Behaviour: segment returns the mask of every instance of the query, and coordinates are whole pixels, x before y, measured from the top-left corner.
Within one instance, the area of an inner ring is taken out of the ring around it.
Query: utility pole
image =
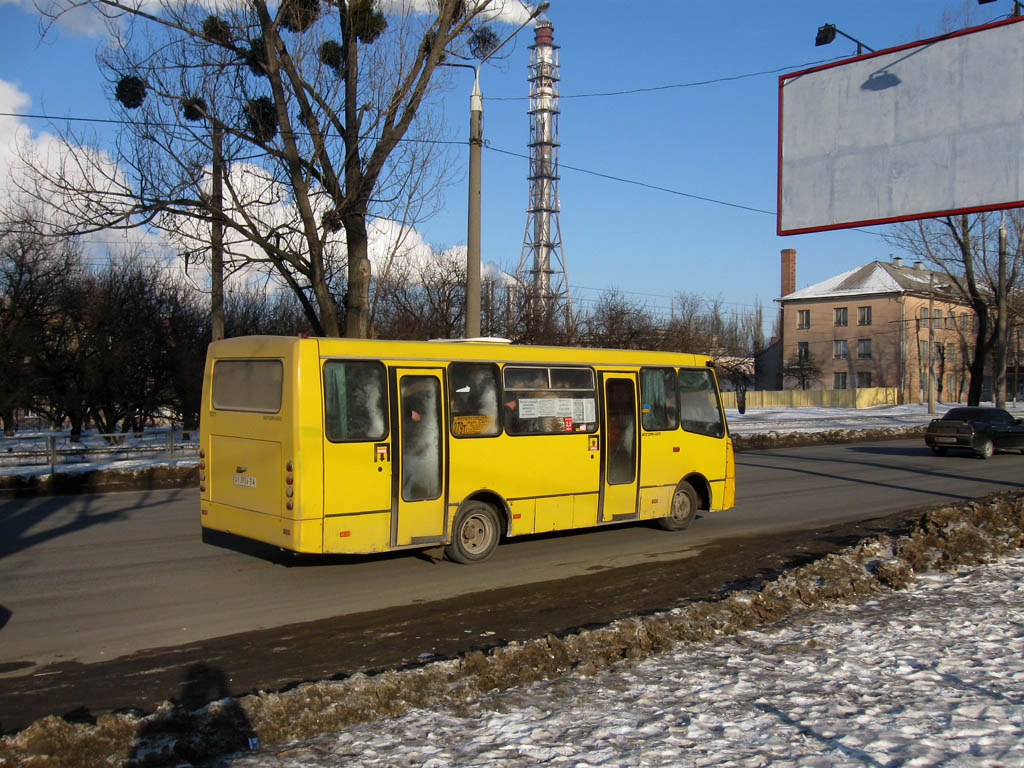
[[[211,204],[213,211],[211,222],[211,333],[213,342],[225,337],[223,274],[223,223],[221,219],[223,200],[223,177],[222,128],[215,124],[211,132],[212,156],[212,191]]]
[[[929,270],[929,281],[928,354],[928,413],[932,414],[936,413],[936,399],[934,375],[934,298],[934,274]]]
[[[1005,408],[1006,394],[1006,351],[1008,339],[1006,281],[1007,236],[1005,224],[1005,212],[1001,211],[999,235],[998,262],[998,294],[996,298],[997,310],[995,344],[993,351],[994,375],[993,379],[994,389],[994,398],[996,407]]]

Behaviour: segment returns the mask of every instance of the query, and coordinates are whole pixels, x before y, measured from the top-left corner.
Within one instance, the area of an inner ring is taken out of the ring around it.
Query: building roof
[[[910,267],[876,260],[784,296],[775,300],[782,302],[811,299],[848,297],[861,295],[898,294],[912,293],[926,295],[929,290],[929,276],[933,276],[933,289],[938,293],[948,293],[951,288],[949,276],[916,266]]]

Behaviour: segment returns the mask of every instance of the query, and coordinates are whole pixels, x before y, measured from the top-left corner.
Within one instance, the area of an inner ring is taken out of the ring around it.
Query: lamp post
[[[815,43],[816,47],[832,43],[837,33],[857,44],[857,56],[862,55],[864,48],[870,52],[874,52],[874,50],[841,30],[837,29],[835,25],[831,24],[826,24],[818,28]]]
[[[479,81],[480,68],[492,55],[539,15],[549,8],[550,2],[541,2],[517,28],[484,56],[474,68],[474,82],[470,103],[470,144],[467,240],[466,328],[465,337],[470,338],[481,336],[480,304],[481,300],[481,153],[483,142],[482,122],[483,118],[483,104]]]

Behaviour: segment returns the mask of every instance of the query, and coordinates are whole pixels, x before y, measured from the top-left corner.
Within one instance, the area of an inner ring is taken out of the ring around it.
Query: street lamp
[[[470,105],[470,134],[469,187],[467,237],[466,332],[466,338],[480,337],[481,330],[480,305],[481,301],[481,258],[480,254],[481,232],[481,153],[483,142],[482,124],[483,114],[482,95],[479,84],[480,69],[487,59],[510,40],[528,24],[549,7],[550,2],[540,2],[526,20],[484,56],[474,68],[474,82]]]
[[[857,56],[862,55],[864,49],[874,53],[874,49],[838,29],[832,24],[826,24],[818,28],[815,43],[816,47],[829,44],[835,39],[836,33],[843,36],[857,44]],[[989,2],[992,0],[984,0]]]

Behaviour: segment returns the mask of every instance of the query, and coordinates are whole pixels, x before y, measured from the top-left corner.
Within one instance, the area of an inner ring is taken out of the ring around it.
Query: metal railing
[[[70,432],[36,432],[0,437],[0,469],[23,467],[49,466],[51,472],[59,465],[108,464],[117,462],[146,461],[173,466],[179,461],[195,458],[198,454],[198,435],[196,431],[188,432],[171,429],[155,429],[142,432],[114,433],[83,432],[78,441],[72,441]]]

